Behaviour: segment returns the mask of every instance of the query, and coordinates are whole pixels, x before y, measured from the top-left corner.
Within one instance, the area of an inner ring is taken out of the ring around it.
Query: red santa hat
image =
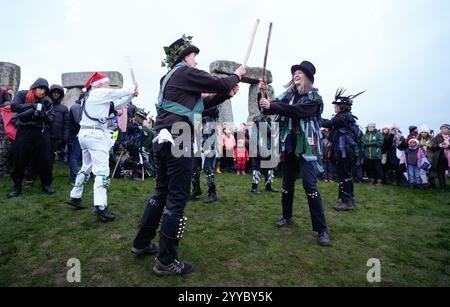
[[[84,88],[88,90],[90,86],[95,87],[103,83],[109,82],[110,80],[105,74],[97,72],[95,72],[89,77],[86,83]]]

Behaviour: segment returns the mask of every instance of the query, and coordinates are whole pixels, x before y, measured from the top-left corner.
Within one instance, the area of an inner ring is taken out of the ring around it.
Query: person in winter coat
[[[86,93],[82,93],[79,98],[71,107],[69,113],[69,146],[70,150],[69,161],[69,170],[70,172],[69,177],[70,181],[74,184],[78,173],[79,167],[82,157],[82,153],[81,146],[78,139],[78,135],[80,130],[80,123],[82,115],[81,108],[81,101],[84,97]]]
[[[411,139],[417,139],[418,135],[419,135],[418,131],[418,127],[413,125],[409,127],[409,133],[410,133],[407,138],[406,140],[408,144]]]
[[[430,129],[425,125],[421,125],[419,128],[419,134],[417,139],[419,143],[419,147],[423,148],[424,152],[427,158],[428,150],[428,148],[433,138]],[[428,185],[429,183],[429,178],[428,180],[429,175],[429,171],[426,170],[421,168],[420,170],[420,174],[422,182],[422,185]]]
[[[246,174],[245,172],[246,168],[246,164],[249,160],[249,153],[245,146],[245,140],[238,140],[238,145],[234,152],[234,160],[236,163],[236,168],[238,177],[241,173],[244,177]]]
[[[442,192],[446,192],[446,180],[445,173],[449,168],[449,164],[450,158],[449,154],[450,142],[450,124],[444,124],[440,128],[441,132],[433,138],[428,148],[428,158],[431,165],[430,176],[429,180],[431,189],[435,187],[435,178],[437,177],[439,182],[440,188]]]
[[[369,177],[373,179],[373,184],[378,186],[379,181],[382,177],[382,167],[381,163],[382,155],[382,147],[384,142],[384,138],[380,132],[376,128],[376,124],[371,123],[367,127],[367,132],[363,138],[363,142],[365,151],[365,157],[367,162]]]
[[[52,185],[51,145],[50,134],[50,126],[54,116],[52,102],[45,96],[49,92],[48,81],[42,78],[38,78],[32,85],[28,91],[19,91],[11,106],[11,110],[17,113],[18,121],[18,129],[15,143],[14,160],[14,170],[12,176],[14,184],[12,191],[8,195],[10,198],[19,196],[22,192],[22,183],[25,173],[25,169],[31,158],[34,161],[40,175],[43,192],[54,195],[55,191]],[[34,148],[34,153],[29,149]]]
[[[330,140],[330,133],[328,128],[324,128],[322,131],[323,137],[321,142],[323,151],[322,162],[322,163],[324,170],[323,178],[324,182],[328,183],[332,181],[333,179],[334,169],[332,159],[332,144]]]
[[[55,153],[65,153],[69,135],[69,127],[70,121],[69,110],[66,106],[62,104],[65,95],[64,92],[64,87],[55,84],[50,87],[49,97],[53,104],[54,118],[51,124],[50,129],[51,140],[52,148],[52,164],[55,157]]]
[[[341,89],[336,92],[334,104],[336,115],[330,120],[322,119],[322,127],[330,129],[330,140],[332,147],[331,157],[336,168],[337,177],[340,183],[338,195],[339,203],[333,208],[337,211],[346,211],[353,210],[355,205],[355,197],[353,179],[353,172],[363,150],[361,142],[362,134],[357,123],[357,117],[352,114],[352,110],[353,100],[364,92],[354,95],[348,96],[344,96],[345,90]]]
[[[408,180],[410,187],[415,188],[419,188],[422,183],[420,174],[420,170],[423,164],[426,157],[423,148],[419,147],[419,141],[416,139],[412,139],[408,142],[409,148],[405,150],[404,155],[404,159],[407,166]]]
[[[5,125],[2,113],[0,112],[0,177],[9,175],[10,169],[10,164],[11,140],[8,139],[7,134],[5,130]],[[11,103],[11,99],[6,89],[0,88],[0,111],[4,108],[10,108]]]

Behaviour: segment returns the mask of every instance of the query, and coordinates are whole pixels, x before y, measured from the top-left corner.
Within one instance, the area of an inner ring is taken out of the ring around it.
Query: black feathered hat
[[[355,95],[345,96],[344,97],[344,92],[345,94],[346,90],[342,88],[338,88],[335,95],[335,100],[333,103],[333,104],[340,105],[347,105],[352,106],[353,104],[353,100],[357,97],[361,95],[367,91],[364,91]]]

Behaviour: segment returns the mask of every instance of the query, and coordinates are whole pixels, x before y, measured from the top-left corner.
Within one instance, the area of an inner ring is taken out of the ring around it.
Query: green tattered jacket
[[[280,146],[282,152],[293,153],[304,158],[309,162],[314,161],[321,163],[322,152],[321,143],[320,119],[323,111],[323,100],[315,88],[306,94],[301,95],[296,91],[284,93],[271,103],[271,108],[263,113],[270,115],[279,115],[276,121],[280,124]]]

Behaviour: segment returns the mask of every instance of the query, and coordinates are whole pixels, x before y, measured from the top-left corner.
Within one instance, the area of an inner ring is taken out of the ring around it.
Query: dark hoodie
[[[11,110],[17,114],[17,125],[24,127],[33,127],[42,129],[49,128],[49,124],[53,119],[53,109],[52,102],[46,98],[42,99],[43,108],[41,112],[37,113],[36,110],[36,103],[31,104],[26,102],[26,98],[29,91],[25,90],[26,91],[19,91],[15,97],[11,106]],[[38,78],[33,84],[30,88],[31,91],[37,88],[44,88],[49,92],[48,81],[42,78]]]
[[[67,107],[61,103],[64,98],[64,88],[59,85],[53,85],[50,87],[49,98],[53,102],[54,118],[50,126],[51,130],[50,131],[51,139],[63,141],[67,141],[69,136],[69,111]],[[53,100],[52,95],[53,92],[59,92],[62,96],[57,100]]]

